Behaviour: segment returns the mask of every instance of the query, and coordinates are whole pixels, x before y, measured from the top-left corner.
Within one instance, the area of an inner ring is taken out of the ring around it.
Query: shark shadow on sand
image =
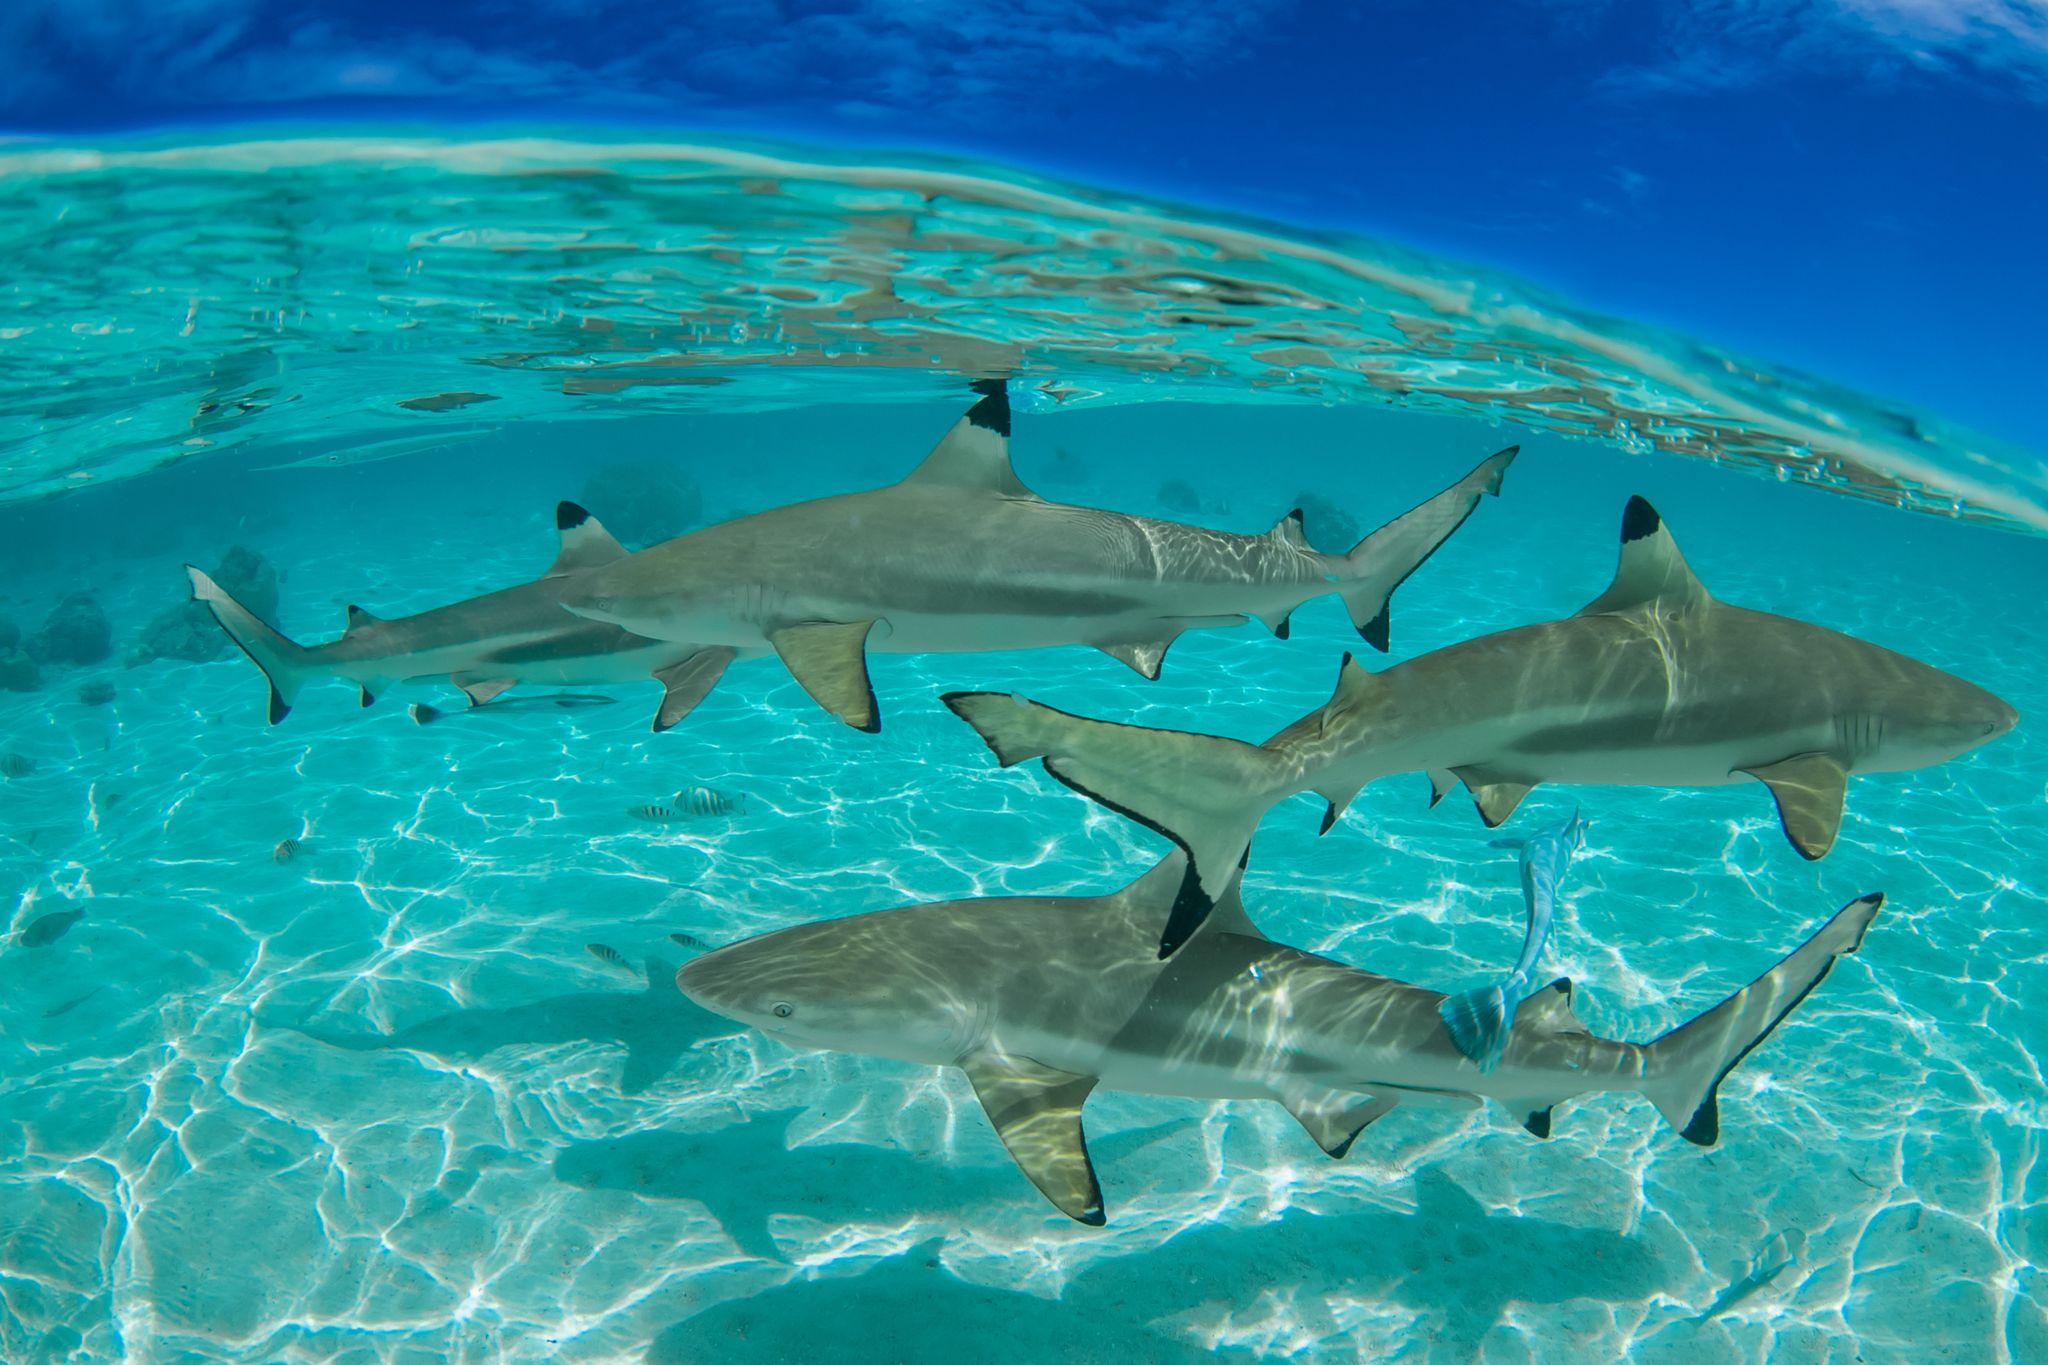
[[[566,994],[511,1007],[465,1009],[430,1018],[388,1033],[354,1032],[299,1023],[268,1022],[332,1047],[352,1051],[416,1051],[450,1061],[470,1062],[507,1047],[556,1045],[575,1041],[614,1042],[626,1052],[619,1083],[621,1094],[639,1094],[669,1073],[684,1053],[703,1040],[734,1032],[730,1025],[685,999],[673,986],[674,966],[649,958],[646,987],[637,991],[606,991]]]
[[[704,1206],[741,1251],[764,1260],[785,1261],[767,1227],[772,1215],[792,1212],[833,1224],[849,1216],[848,1191],[858,1191],[857,1211],[862,1218],[955,1221],[961,1209],[983,1205],[1009,1188],[1010,1174],[998,1165],[962,1166],[934,1155],[860,1143],[822,1143],[787,1147],[782,1133],[808,1106],[795,1106],[707,1132],[649,1132],[571,1145],[556,1155],[556,1178],[581,1188],[621,1191],[651,1198],[694,1201]],[[1093,1145],[1106,1158],[1127,1157],[1193,1124],[1192,1117],[1108,1135]]]
[[[835,1359],[858,1362],[949,1359],[972,1341],[977,1361],[1067,1359],[1180,1360],[1198,1353],[1204,1342],[1172,1325],[1182,1315],[1265,1318],[1270,1311],[1295,1316],[1323,1350],[1348,1350],[1344,1329],[1330,1311],[1329,1299],[1391,1302],[1414,1312],[1447,1359],[1469,1359],[1514,1303],[1644,1301],[1662,1288],[1663,1260],[1645,1239],[1486,1209],[1446,1174],[1426,1170],[1415,1179],[1413,1212],[1378,1209],[1320,1215],[1299,1207],[1262,1226],[1200,1223],[1148,1253],[1104,1259],[1080,1271],[1057,1300],[963,1283],[936,1263],[940,1239],[916,1246],[859,1276],[798,1282],[755,1296],[721,1303],[659,1333],[645,1357],[653,1365],[737,1358],[784,1360],[814,1357],[820,1323],[864,1323],[869,1329],[835,1337]],[[1251,1345],[1212,1351],[1225,1358],[1263,1354]],[[1261,1303],[1262,1290],[1272,1290],[1276,1303]]]

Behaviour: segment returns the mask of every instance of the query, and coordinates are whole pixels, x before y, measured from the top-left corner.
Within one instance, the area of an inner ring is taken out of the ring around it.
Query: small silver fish
[[[280,841],[273,849],[272,856],[273,861],[280,864],[291,861],[296,855],[300,846],[296,839],[288,837]]]
[[[744,809],[744,795],[730,793],[706,786],[694,786],[677,791],[673,799],[673,806],[695,817],[711,817],[732,814]]]
[[[21,930],[18,937],[22,946],[31,948],[46,946],[63,937],[83,914],[83,910],[74,909],[52,912],[39,917]]]
[[[696,936],[686,933],[676,932],[669,935],[670,939],[681,947],[694,952],[706,952],[711,951],[710,945]]]
[[[601,961],[625,971],[632,973],[633,969],[624,955],[608,945],[596,942],[585,944],[586,950]]]
[[[10,752],[0,757],[0,774],[11,780],[28,776],[36,770],[35,760],[16,752]]]

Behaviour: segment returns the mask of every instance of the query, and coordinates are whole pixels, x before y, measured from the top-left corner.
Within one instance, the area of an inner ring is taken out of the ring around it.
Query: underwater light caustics
[[[692,410],[744,411],[828,401],[928,401],[939,376],[1010,374],[1062,404],[1192,401],[1393,405],[1499,421],[1694,459],[1916,510],[2015,528],[2048,530],[2048,490],[2038,452],[2014,450],[1941,421],[1651,328],[1596,315],[1511,279],[1376,241],[1294,231],[953,160],[865,166],[792,151],[555,138],[448,141],[376,134],[195,144],[19,145],[0,154],[0,188],[20,229],[0,361],[0,500],[34,497],[238,449],[304,471],[396,456],[511,425]]]
[[[1257,619],[1285,638],[1290,615],[1305,602],[1331,593],[1341,598],[1361,636],[1380,650],[1389,644],[1389,598],[1470,516],[1483,496],[1496,494],[1517,449],[1501,449],[1452,485],[1339,554],[1320,553],[1308,543],[1297,511],[1263,535],[1245,535],[1043,500],[1024,486],[1010,466],[1010,402],[1002,381],[982,381],[983,396],[906,478],[888,487],[785,506],[691,533],[602,565],[564,588],[560,601],[569,611],[643,636],[748,651],[774,650],[812,699],[857,730],[881,728],[865,654],[1008,650],[1069,645],[1094,645],[1149,679],[1158,677],[1167,650],[1185,630],[1233,628]]]
[[[1982,688],[1926,664],[1824,627],[1721,603],[1694,576],[1656,510],[1636,497],[1624,513],[1619,567],[1611,587],[1575,616],[1479,637],[1371,674],[1347,655],[1333,699],[1262,744],[1085,719],[1002,693],[950,693],[945,702],[976,729],[1005,767],[1037,757],[1057,781],[1170,837],[1191,856],[1196,874],[1160,942],[1162,956],[1175,950],[1236,875],[1258,823],[1277,801],[1310,790],[1328,801],[1325,832],[1365,784],[1391,774],[1425,770],[1435,799],[1462,783],[1489,827],[1505,821],[1532,788],[1545,782],[1696,787],[1758,780],[1771,790],[1787,837],[1802,856],[1818,860],[1836,841],[1849,774],[1908,770],[1944,762],[2008,732],[2018,719],[2014,708]]]
[[[701,1006],[800,1046],[848,1051],[964,1071],[994,1128],[1026,1176],[1066,1215],[1099,1226],[1107,1212],[1083,1133],[1081,1106],[1095,1088],[1191,1098],[1271,1100],[1283,1104],[1328,1155],[1342,1158],[1363,1128],[1399,1104],[1465,1105],[1493,1099],[1538,1137],[1549,1136],[1554,1106],[1578,1095],[1615,1092],[1645,1095],[1688,1141],[1711,1146],[1721,1132],[1716,1087],[1860,941],[1883,900],[1875,894],[1849,903],[1786,959],[1719,1005],[1646,1045],[1595,1037],[1573,1014],[1571,983],[1559,979],[1522,1004],[1498,1065],[1485,1070],[1454,1046],[1438,1015],[1444,996],[1269,941],[1244,913],[1234,877],[1208,920],[1170,961],[1154,951],[1161,927],[1190,874],[1177,851],[1125,890],[1103,896],[972,900],[912,906],[799,925],[713,951],[681,968],[677,988]]]

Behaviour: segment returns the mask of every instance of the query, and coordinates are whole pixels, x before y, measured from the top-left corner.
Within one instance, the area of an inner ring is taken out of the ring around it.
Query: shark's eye
[[[794,1006],[786,1002],[778,1002],[773,1007],[772,1013],[779,1018],[786,1019],[792,1016],[795,1012]]]

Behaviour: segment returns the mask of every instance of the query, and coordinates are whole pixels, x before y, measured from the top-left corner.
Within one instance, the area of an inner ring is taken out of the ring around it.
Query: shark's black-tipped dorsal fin
[[[1036,498],[1035,494],[1019,481],[1011,464],[1008,446],[1011,427],[1011,413],[1005,384],[1000,380],[975,381],[974,389],[983,396],[954,426],[918,467],[901,482],[906,486],[931,485],[987,492],[1011,498]]]
[[[1200,893],[1198,885],[1192,884],[1186,852],[1176,849],[1115,895],[1122,909],[1148,923],[1148,927],[1156,929]],[[1242,863],[1237,874],[1197,926],[1190,933],[1227,933],[1263,940],[1264,934],[1251,922],[1241,900]]]
[[[1035,1186],[1061,1211],[1077,1221],[1096,1227],[1106,1221],[1100,1189],[1086,1146],[1080,1110],[1097,1079],[1052,1069],[1027,1058],[986,1049],[969,1054],[960,1061],[984,1110],[1014,1160]]]
[[[1634,495],[1626,506],[1621,528],[1619,565],[1614,579],[1606,591],[1580,611],[1581,616],[1624,611],[1657,600],[1678,610],[1712,600],[1693,573],[1661,517],[1646,499]]]
[[[1302,508],[1295,508],[1280,518],[1268,533],[1266,538],[1273,543],[1295,549],[1307,551],[1313,549],[1305,534],[1304,525],[1304,514]]]
[[[1380,687],[1381,683],[1378,676],[1359,662],[1353,655],[1348,652],[1342,656],[1338,680],[1329,705],[1338,706],[1358,701]]]
[[[360,628],[378,623],[381,619],[357,604],[348,604],[345,609],[345,635]]]
[[[573,502],[563,501],[558,504],[556,518],[561,540],[560,552],[545,576],[551,577],[597,567],[626,556],[628,552],[586,509]]]

